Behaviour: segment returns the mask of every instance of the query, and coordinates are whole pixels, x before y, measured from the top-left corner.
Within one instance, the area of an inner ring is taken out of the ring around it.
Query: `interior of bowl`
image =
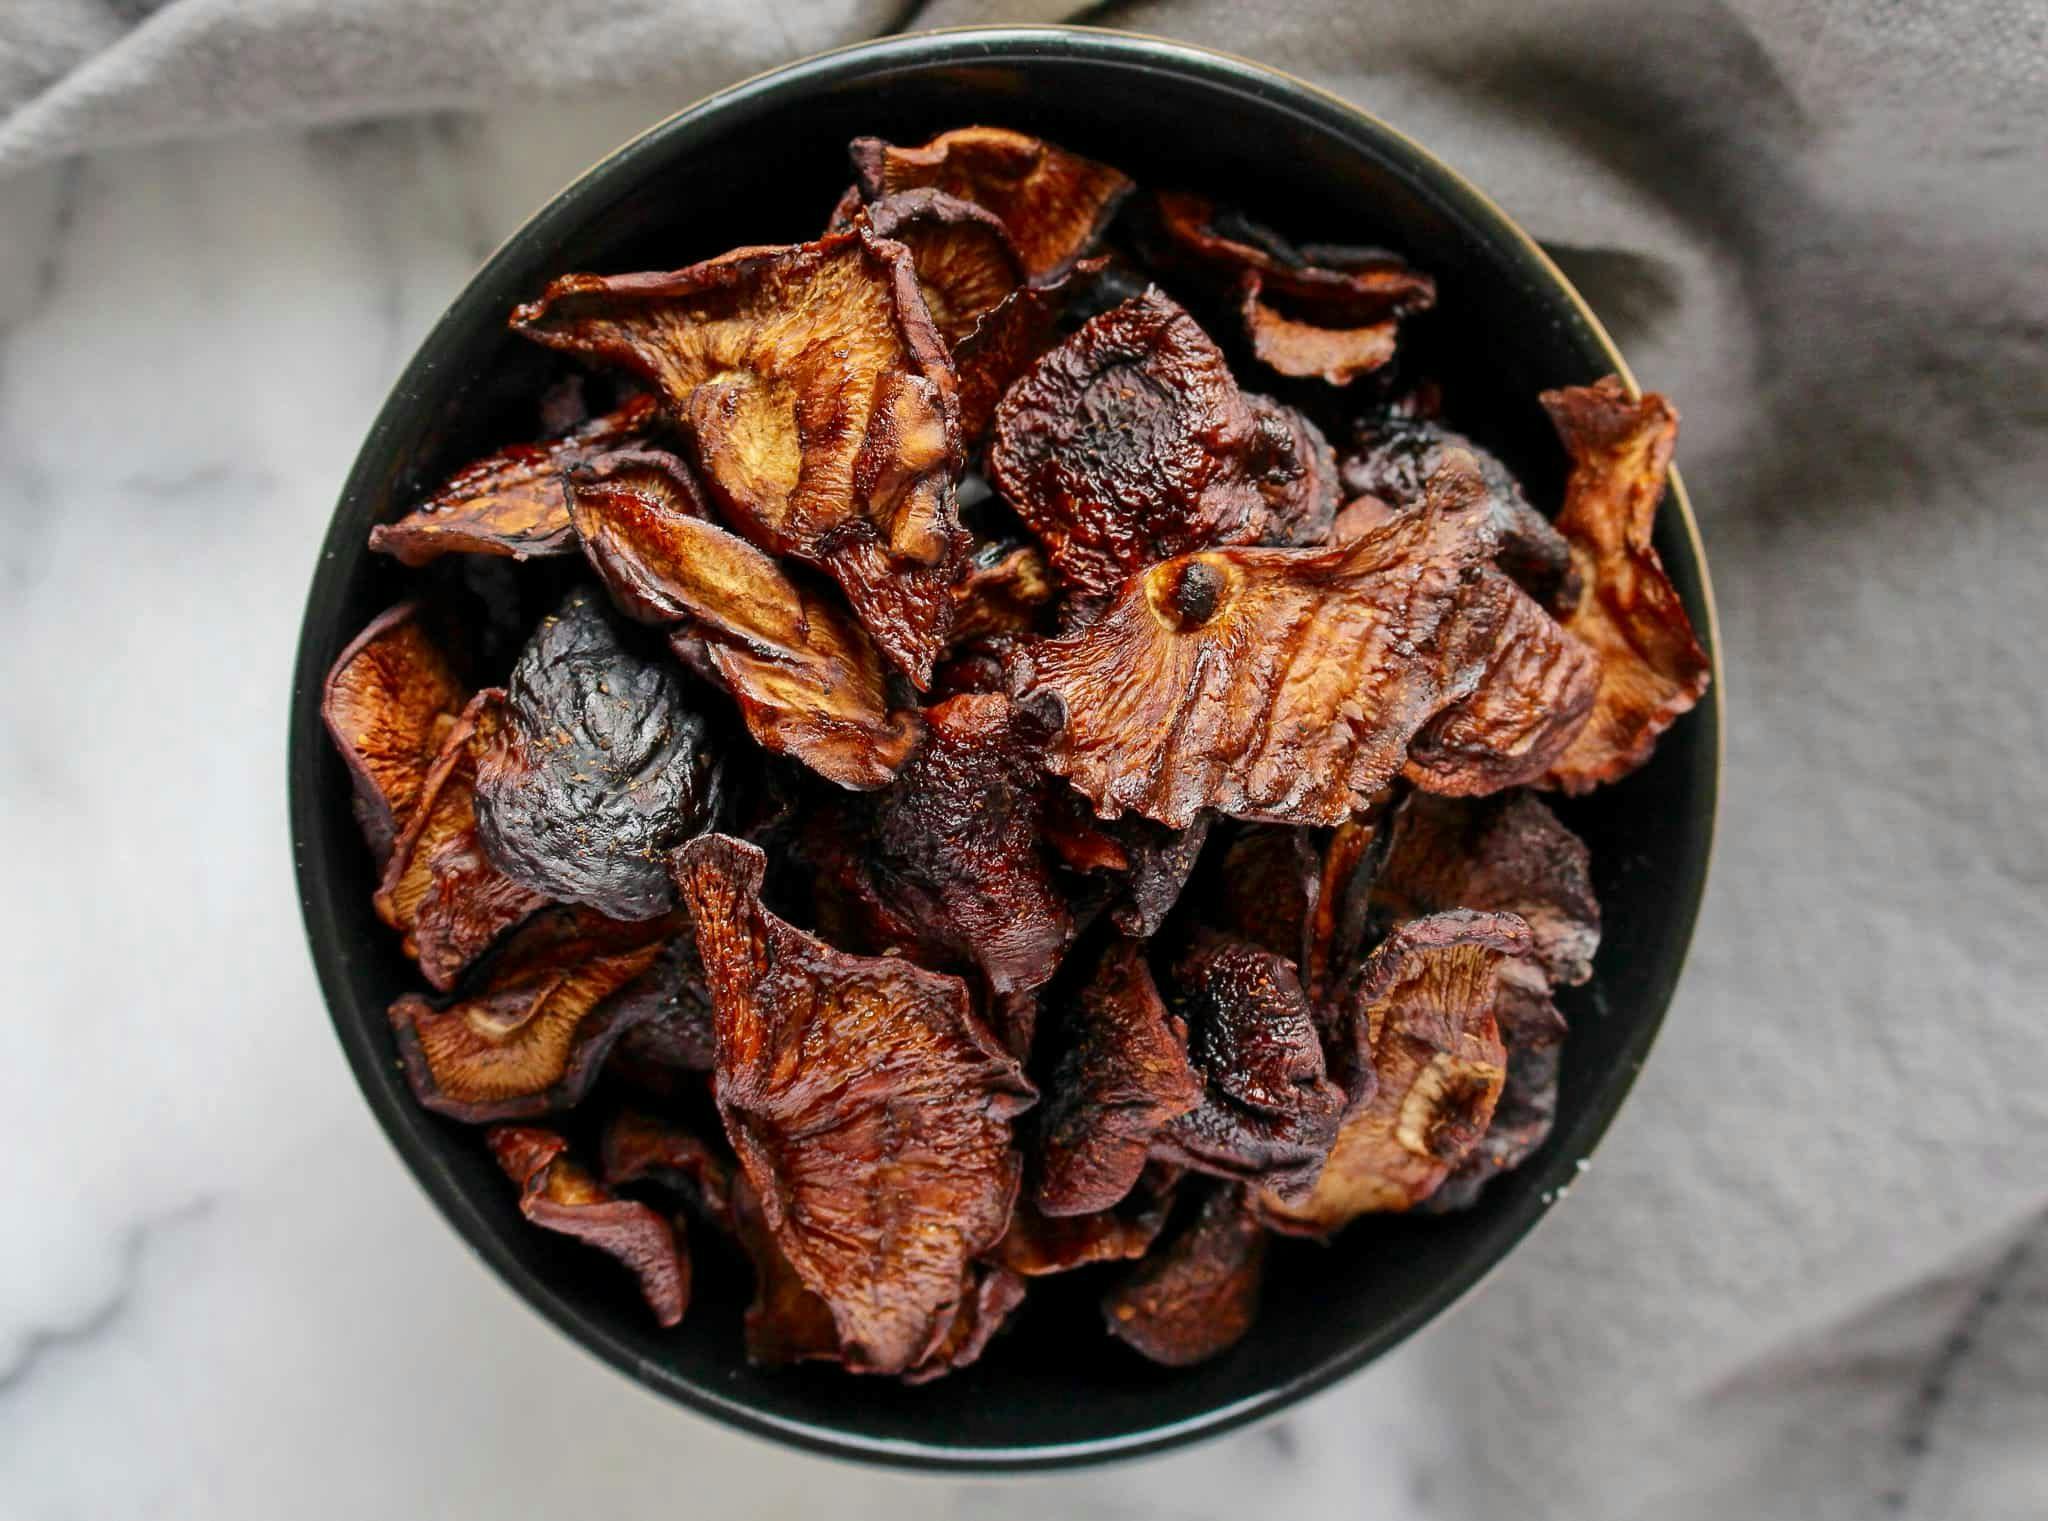
[[[1570,1019],[1557,1130],[1544,1150],[1461,1215],[1361,1220],[1329,1247],[1278,1243],[1257,1328],[1229,1354],[1189,1371],[1156,1369],[1099,1332],[1091,1273],[1036,1284],[1022,1328],[944,1384],[912,1389],[823,1368],[755,1371],[742,1355],[743,1272],[704,1270],[689,1316],[676,1331],[658,1331],[623,1276],[596,1270],[584,1250],[526,1226],[475,1132],[418,1109],[396,1065],[384,1010],[415,978],[371,910],[372,867],[349,810],[347,781],[318,724],[319,679],[346,640],[403,591],[405,573],[363,547],[368,526],[403,511],[418,487],[510,438],[554,361],[504,331],[505,313],[561,271],[673,268],[735,245],[812,238],[847,180],[845,141],[865,133],[907,142],[970,121],[1014,126],[1112,161],[1145,184],[1206,189],[1301,238],[1391,245],[1439,280],[1440,306],[1415,335],[1454,402],[1453,419],[1516,466],[1536,501],[1555,506],[1564,464],[1535,396],[1542,387],[1588,382],[1616,367],[1611,351],[1553,270],[1482,199],[1396,133],[1314,91],[1249,65],[1169,43],[1072,30],[1019,29],[897,39],[816,59],[735,88],[659,126],[598,166],[514,236],[461,296],[406,370],[346,484],[310,594],[292,710],[292,818],[306,920],[337,1030],[368,1098],[409,1165],[466,1238],[539,1310],[634,1378],[700,1409],[803,1445],[871,1459],[962,1469],[1046,1466],[1157,1448],[1263,1414],[1370,1360],[1444,1308],[1507,1252],[1575,1173],[1629,1086],[1673,991],[1703,885],[1715,806],[1718,710],[1713,697],[1665,737],[1651,765],[1561,813],[1589,844],[1607,928],[1594,980],[1561,1000]],[[1667,505],[1656,542],[1704,640],[1712,637],[1703,572],[1681,512]]]

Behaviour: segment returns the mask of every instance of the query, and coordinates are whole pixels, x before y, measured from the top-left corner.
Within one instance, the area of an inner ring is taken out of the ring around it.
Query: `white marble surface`
[[[1431,1471],[1407,1355],[1269,1426],[1190,1454],[1075,1478],[1011,1485],[906,1481],[776,1450],[661,1403],[581,1353],[497,1284],[429,1207],[362,1106],[324,1017],[297,918],[284,820],[284,702],[303,591],[338,481],[398,366],[492,243],[576,169],[663,108],[643,99],[494,121],[432,121],[116,154],[0,184],[0,737],[6,872],[0,942],[14,975],[0,1103],[28,1144],[0,1228],[0,1517],[597,1514],[795,1515],[825,1500],[844,1517],[1071,1515],[1417,1514]]]

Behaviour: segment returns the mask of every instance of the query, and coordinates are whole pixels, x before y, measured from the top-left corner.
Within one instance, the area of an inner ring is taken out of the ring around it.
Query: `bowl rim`
[[[493,267],[545,223],[565,218],[654,140],[754,97],[847,72],[904,63],[1029,62],[1068,57],[1145,63],[1309,110],[1323,126],[1377,138],[1491,232],[1571,306],[1605,359],[1634,395],[1641,391],[1616,343],[1580,293],[1537,241],[1484,192],[1431,150],[1372,113],[1283,69],[1210,47],[1131,30],[1076,25],[992,24],[893,34],[834,47],[756,72],[654,122],[584,169],[528,216],[480,262],[401,370],[349,469],[322,544],[295,657],[287,764],[294,871],[311,956],[334,1033],[385,1138],[440,1212],[498,1280],[578,1346],[649,1390],[744,1433],[827,1457],[902,1470],[962,1476],[1057,1470],[1158,1453],[1268,1417],[1340,1381],[1439,1320],[1496,1271],[1556,1204],[1625,1101],[1683,979],[1685,951],[1663,1005],[1640,1017],[1611,1077],[1580,1119],[1577,1144],[1548,1159],[1558,1181],[1499,1233],[1497,1249],[1450,1274],[1376,1333],[1262,1391],[1173,1422],[1081,1441],[1002,1448],[952,1446],[877,1436],[778,1415],[678,1377],[563,1301],[496,1241],[478,1206],[454,1175],[407,1133],[420,1116],[403,1110],[372,1036],[343,1017],[351,954],[323,920],[326,883],[309,847],[328,799],[315,795],[308,747],[326,742],[316,714],[329,651],[310,614],[329,564],[346,549],[341,508],[375,487],[376,460],[415,402],[407,381],[448,347]],[[1683,480],[1674,466],[1665,493],[1689,544],[1699,589],[1712,680],[1706,698],[1714,729],[1706,837],[1692,891],[1673,918],[1689,951],[1718,843],[1726,700],[1719,622],[1705,547]]]

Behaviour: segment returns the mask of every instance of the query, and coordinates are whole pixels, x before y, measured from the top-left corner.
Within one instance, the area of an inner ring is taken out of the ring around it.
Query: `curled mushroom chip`
[[[1020,286],[984,315],[954,345],[952,355],[958,385],[958,413],[962,439],[978,441],[991,425],[1003,392],[1055,343],[1063,320],[1104,269],[1104,259],[1082,259],[1069,272],[1044,284]]]
[[[977,125],[945,132],[921,147],[899,147],[874,137],[855,138],[849,149],[859,186],[870,203],[916,189],[936,189],[986,208],[1001,219],[1031,281],[1041,282],[1059,275],[1093,247],[1133,185],[1121,172],[1019,132]]]
[[[620,446],[648,431],[655,423],[659,405],[652,396],[633,397],[614,412],[586,421],[562,437],[545,442],[514,445],[468,465],[401,520],[371,528],[370,549],[391,555],[407,566],[421,566],[449,552],[506,556],[517,560],[575,552],[576,544],[560,479],[562,469],[585,454]]]
[[[613,1043],[631,1026],[650,1017],[650,1008],[627,990],[653,966],[667,939],[688,929],[674,920],[617,922],[584,908],[554,907],[526,921],[494,952],[474,986],[452,1001],[437,1002],[409,992],[392,1004],[389,1012],[401,1057],[419,1103],[430,1110],[470,1122],[521,1118],[570,1107],[584,1096]]]
[[[1247,393],[1245,400],[1259,426],[1262,442],[1253,455],[1256,482],[1270,512],[1260,543],[1279,546],[1320,546],[1331,542],[1341,480],[1334,451],[1317,425],[1300,411],[1263,396]]]
[[[1353,327],[1416,313],[1434,304],[1435,282],[1386,249],[1323,244],[1296,247],[1276,233],[1201,196],[1183,192],[1156,192],[1152,198],[1152,229],[1164,261],[1204,274],[1226,287],[1236,287],[1246,274],[1256,275],[1269,296],[1288,301],[1297,317],[1337,327]]]
[[[967,561],[965,575],[954,587],[953,637],[957,644],[968,640],[1030,632],[1036,627],[1041,612],[1055,597],[1056,589],[1050,567],[1038,545],[1013,541],[988,541],[977,546]]]
[[[1186,1018],[1189,1055],[1207,1079],[1203,1100],[1196,1108],[1160,1128],[1152,1155],[1221,1177],[1257,1181],[1279,1194],[1294,1196],[1312,1186],[1333,1143],[1346,1102],[1345,1092],[1329,1080],[1315,1012],[1302,991],[1293,962],[1246,942],[1204,933],[1173,969],[1174,1008]]]
[[[1113,1208],[1087,1215],[1053,1216],[1042,1213],[1028,1196],[1020,1196],[1007,1231],[991,1254],[993,1260],[1028,1278],[1053,1275],[1104,1262],[1134,1260],[1145,1255],[1165,1225],[1183,1170],[1155,1161],[1147,1165],[1136,1186]]]
[[[1257,1200],[1262,1217],[1277,1228],[1308,1234],[1326,1234],[1363,1213],[1408,1210],[1428,1198],[1481,1143],[1504,1084],[1506,1056],[1496,1020],[1498,969],[1503,957],[1525,954],[1531,944],[1526,926],[1512,915],[1459,910],[1403,924],[1372,954],[1348,996],[1357,1037],[1368,1048],[1377,1081],[1372,1097],[1346,1116],[1322,1173],[1305,1199],[1266,1189]]]
[[[919,1385],[977,1362],[991,1340],[1025,1298],[1026,1284],[1022,1276],[1001,1264],[978,1264],[970,1269],[952,1323],[932,1350],[914,1367],[902,1375],[904,1384]]]
[[[1137,575],[1104,616],[1078,633],[1039,642],[1021,654],[1011,679],[1021,703],[1059,723],[1046,760],[1109,818],[1131,809],[1170,826],[1185,827],[1202,809],[1273,822],[1334,826],[1370,802],[1404,765],[1409,742],[1426,721],[1475,689],[1506,611],[1503,597],[1479,575],[1495,544],[1476,473],[1453,465],[1436,477],[1425,505],[1350,545],[1328,550],[1238,549],[1193,553]]]
[[[887,790],[844,803],[837,811],[843,834],[833,861],[856,902],[876,915],[870,939],[928,953],[919,960],[977,966],[998,995],[1036,988],[1051,978],[1075,933],[1076,923],[1041,832],[1045,779],[1002,693],[954,696],[925,710],[926,741]]]
[[[1392,823],[1405,806],[1405,796],[1391,789],[1374,799],[1371,805],[1336,828],[1322,845],[1319,878],[1314,890],[1301,969],[1304,985],[1312,1001],[1323,1006],[1352,973],[1372,931],[1373,908],[1372,891],[1391,849]],[[1359,1093],[1358,1083],[1345,1062],[1332,1062],[1332,1075],[1355,1099]]]
[[[1238,296],[1241,319],[1256,359],[1286,376],[1319,378],[1331,385],[1342,386],[1391,362],[1397,346],[1398,322],[1393,316],[1349,327],[1326,327],[1288,315],[1279,302],[1266,298],[1265,277],[1254,270],[1241,277]]]
[[[1503,960],[1496,1014],[1507,1055],[1507,1075],[1486,1134],[1423,1206],[1434,1213],[1466,1208],[1476,1202],[1488,1180],[1520,1165],[1547,1140],[1556,1115],[1561,1045],[1566,1033],[1565,1021],[1552,1000],[1542,970],[1526,958]]]
[[[1510,796],[1471,802],[1420,796],[1413,798],[1393,827],[1386,867],[1372,890],[1377,912],[1395,922],[1459,907],[1513,914],[1528,924],[1534,957],[1553,986],[1577,985],[1589,979],[1600,938],[1600,909],[1592,887],[1588,849],[1540,799],[1525,792]]]
[[[1025,283],[1024,270],[1001,219],[983,207],[930,187],[892,194],[865,208],[866,225],[878,236],[900,242],[909,250],[920,288],[933,321],[949,349],[958,345],[988,314]]]
[[[1221,353],[1182,308],[1154,289],[1090,320],[1040,360],[1003,396],[988,459],[992,483],[1044,543],[1050,558],[1080,605],[1092,607],[1115,595],[1132,573],[1156,561],[1209,546],[1258,542],[1269,532],[1275,501],[1285,504],[1289,523],[1303,514],[1294,497],[1304,481],[1320,492],[1328,474],[1292,452],[1318,443],[1271,403],[1257,410],[1238,388]]]
[[[677,916],[678,928],[645,971],[614,998],[623,1032],[605,1060],[604,1073],[630,1086],[667,1099],[699,1086],[691,1078],[710,1072],[714,1065],[714,1043],[709,993],[694,938],[681,914]]]
[[[690,1131],[637,1110],[620,1110],[607,1126],[600,1146],[604,1184],[613,1188],[653,1181],[688,1199],[708,1221],[727,1231],[734,1230],[731,1167],[713,1147]]]
[[[555,348],[624,366],[654,385],[692,432],[707,482],[726,513],[763,548],[816,563],[834,577],[882,652],[922,686],[945,639],[950,587],[965,544],[951,494],[957,459],[952,370],[903,246],[858,230],[787,248],[748,248],[665,275],[564,276],[513,316],[513,329]]]
[[[381,870],[389,860],[398,835],[412,822],[437,753],[468,697],[438,645],[425,629],[419,605],[408,601],[388,610],[370,623],[342,652],[328,673],[322,692],[321,716],[349,771],[354,791],[354,810]]]
[[[1372,517],[1391,516],[1422,501],[1428,482],[1458,450],[1471,456],[1488,493],[1491,516],[1501,540],[1497,560],[1504,571],[1548,609],[1568,609],[1579,595],[1570,548],[1561,532],[1528,501],[1517,479],[1496,456],[1427,415],[1430,403],[1411,398],[1357,422],[1352,447],[1339,468],[1343,492],[1353,499],[1370,498],[1379,505]],[[1370,520],[1362,514],[1353,518],[1354,532]]]
[[[496,1126],[486,1136],[496,1161],[520,1189],[520,1211],[531,1224],[574,1238],[613,1257],[635,1275],[643,1297],[660,1325],[667,1327],[680,1323],[687,1307],[691,1284],[690,1259],[674,1225],[645,1204],[616,1198],[568,1155],[566,1142],[553,1131],[523,1126]]]
[[[1322,854],[1311,831],[1297,827],[1252,825],[1242,831],[1223,854],[1214,877],[1215,919],[1219,927],[1304,968],[1310,927],[1316,910],[1323,870]]]
[[[1005,1230],[1021,1173],[1010,1122],[1037,1097],[1021,1069],[973,1014],[964,983],[902,962],[841,953],[774,916],[759,901],[766,860],[757,848],[726,836],[702,836],[674,857],[678,885],[688,904],[713,992],[717,1035],[716,1097],[730,1140],[757,1192],[766,1226],[804,1285],[830,1305],[848,1367],[898,1373],[917,1365],[944,1335],[957,1312],[967,1265],[992,1247]]]
[[[1143,1172],[1152,1143],[1163,1126],[1196,1108],[1204,1099],[1203,1081],[1188,1061],[1185,1027],[1166,1010],[1147,965],[1142,942],[1118,939],[1105,948],[1088,982],[1078,992],[1061,1023],[1064,1047],[1049,1077],[1040,1128],[1039,1169],[1035,1200],[1039,1212],[1050,1217],[1089,1215],[1111,1209],[1128,1195]]]
[[[1207,815],[1198,816],[1185,829],[1173,830],[1136,815],[1129,815],[1102,826],[1118,844],[1125,860],[1122,890],[1109,915],[1113,924],[1129,936],[1148,937],[1157,933],[1175,908],[1205,846],[1211,822]]]
[[[1243,1337],[1256,1317],[1266,1249],[1266,1233],[1247,1211],[1241,1187],[1213,1187],[1193,1219],[1161,1249],[1144,1259],[1102,1300],[1107,1329],[1150,1360],[1171,1367],[1187,1367],[1223,1353]]]
[[[822,594],[791,577],[768,554],[692,512],[681,462],[645,450],[603,457],[573,475],[569,483],[574,519],[587,554],[619,606],[643,621],[676,626],[671,643],[690,646],[734,698],[750,733],[765,749],[794,757],[843,787],[872,788],[886,784],[915,746],[919,731],[916,715],[893,709],[878,653],[861,628]]]
[[[1569,794],[1579,794],[1629,773],[1647,760],[1659,735],[1698,701],[1710,681],[1710,663],[1651,542],[1655,514],[1664,491],[1678,420],[1675,408],[1654,392],[1635,399],[1620,379],[1611,375],[1593,386],[1544,392],[1542,398],[1573,462],[1557,526],[1568,541],[1584,590],[1564,625],[1598,654],[1601,678],[1591,717],[1546,777]]]
[[[708,722],[690,706],[682,681],[669,663],[645,660],[623,645],[594,592],[578,587],[537,628],[512,670],[503,723],[481,748],[476,767],[476,821],[485,850],[507,875],[556,901],[585,904],[618,919],[653,918],[674,908],[673,888],[665,868],[665,852],[705,828],[718,804],[720,767]]]
[[[1588,721],[1600,683],[1600,662],[1590,647],[1558,623],[1514,583],[1496,571],[1508,609],[1475,692],[1444,710],[1420,730],[1412,741],[1404,775],[1424,791],[1454,795],[1481,795],[1537,781],[1559,760]]]
[[[380,918],[401,935],[405,952],[415,960],[431,985],[443,991],[502,933],[547,903],[547,898],[505,873],[488,854],[479,835],[475,789],[478,755],[492,744],[505,721],[505,692],[494,688],[478,693],[444,734],[441,749],[423,782],[413,816],[398,837],[373,901]]]

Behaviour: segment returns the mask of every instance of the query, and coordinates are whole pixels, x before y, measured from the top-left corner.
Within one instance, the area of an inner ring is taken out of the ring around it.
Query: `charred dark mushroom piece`
[[[1150,1360],[1171,1367],[1187,1367],[1221,1354],[1242,1339],[1256,1317],[1266,1250],[1266,1233],[1246,1209],[1242,1188],[1213,1185],[1193,1219],[1169,1242],[1138,1265],[1101,1303],[1107,1330]]]

